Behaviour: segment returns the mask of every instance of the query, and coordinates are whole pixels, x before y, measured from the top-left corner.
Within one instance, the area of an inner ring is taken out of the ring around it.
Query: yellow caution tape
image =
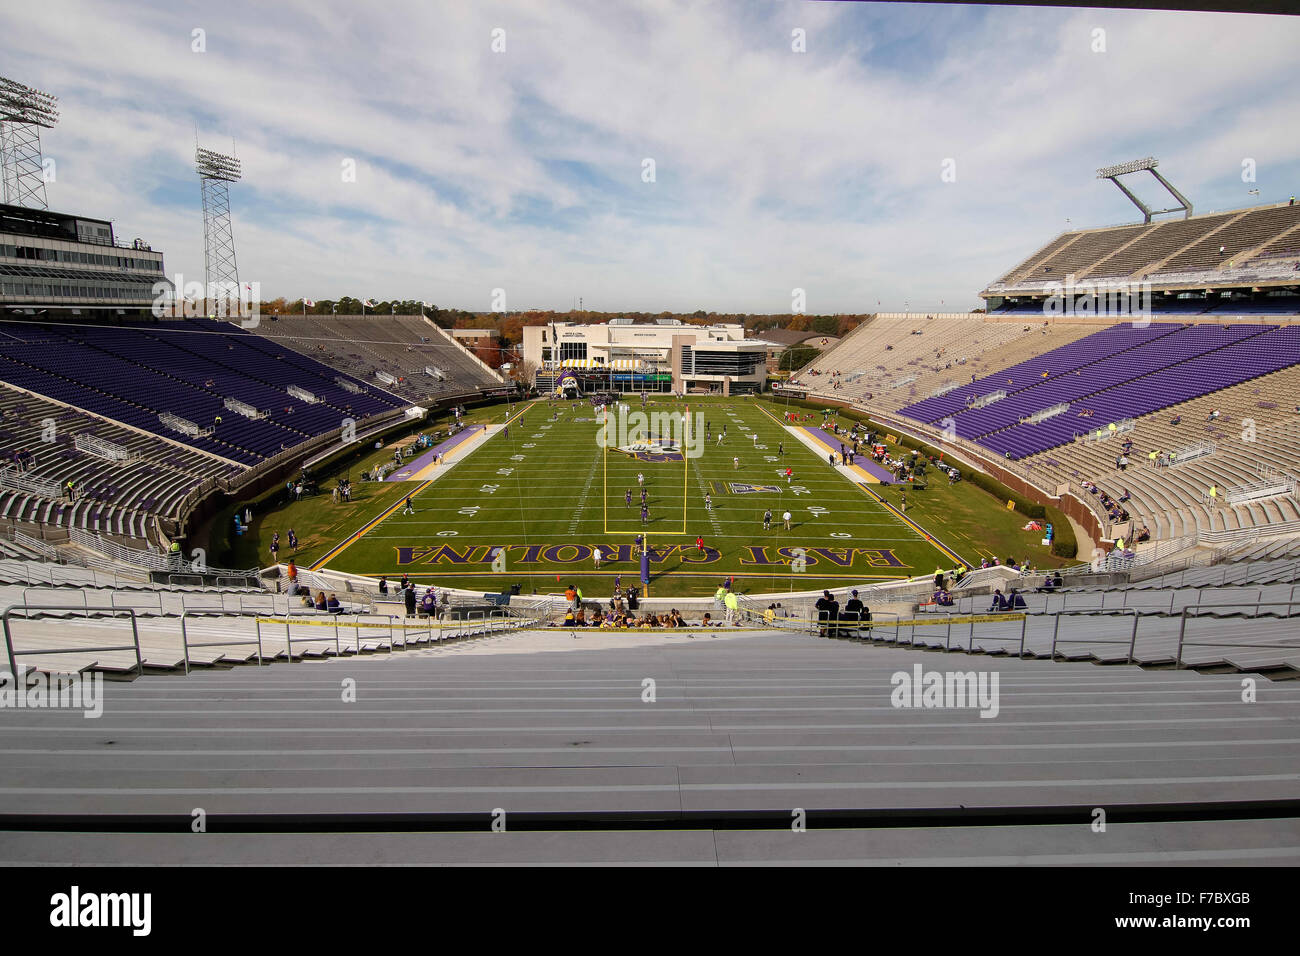
[[[967,615],[959,616],[936,616],[932,618],[924,618],[908,620],[901,620],[897,622],[899,626],[929,626],[953,623],[1017,622],[1025,620],[1026,615],[1022,613],[1006,613],[1002,614]]]
[[[440,622],[435,620],[417,624],[377,622],[363,622],[342,618],[270,617],[262,618],[256,618],[257,623],[321,626],[336,626],[350,628],[383,629],[393,628],[426,630]],[[481,621],[473,622],[452,621],[444,623],[451,625],[459,625],[463,623],[481,623]]]

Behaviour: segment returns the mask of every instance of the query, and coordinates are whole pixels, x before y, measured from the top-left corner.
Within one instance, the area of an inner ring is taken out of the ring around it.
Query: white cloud
[[[1132,220],[1132,207],[1092,173],[1098,166],[1153,153],[1200,210],[1248,203],[1239,162],[1258,159],[1262,199],[1285,198],[1300,171],[1300,145],[1293,133],[1299,26],[1292,18],[1147,12],[783,3],[500,4],[416,3],[370,8],[340,2],[157,8],[55,1],[31,10],[0,34],[6,74],[61,95],[64,120],[43,142],[61,166],[50,196],[53,208],[113,217],[126,237],[143,236],[166,252],[168,269],[196,276],[202,272],[201,219],[191,160],[196,121],[205,144],[224,151],[233,135],[246,177],[232,192],[240,269],[269,295],[392,295],[482,310],[493,287],[507,287],[511,307],[567,307],[576,294],[600,309],[786,311],[792,286],[805,286],[813,312],[902,306],[975,305],[977,289],[1063,228]],[[807,30],[808,53],[790,51],[790,29]],[[656,159],[658,182],[640,182],[642,157]],[[208,53],[189,50],[194,27],[206,29]],[[489,49],[493,27],[507,30],[507,53]],[[1106,29],[1107,53],[1089,48],[1095,27]],[[345,157],[358,163],[355,184],[339,177]],[[945,158],[956,160],[957,182],[939,180]]]

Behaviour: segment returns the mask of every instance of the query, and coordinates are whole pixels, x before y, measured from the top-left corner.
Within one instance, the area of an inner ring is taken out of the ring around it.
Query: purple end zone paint
[[[444,441],[386,477],[384,481],[404,481],[411,475],[418,474],[420,470],[433,463],[438,454],[442,454],[471,437],[479,431],[484,430],[487,426],[479,425],[471,425],[452,437]],[[406,474],[408,477],[398,478],[397,474]]]
[[[873,461],[870,456],[859,453],[855,456],[850,454],[850,461],[884,482],[895,483],[894,475]],[[835,451],[840,444],[845,444],[846,450],[851,449],[851,443],[843,443],[834,435],[820,428],[808,426],[801,426],[807,431],[829,446],[831,451]]]

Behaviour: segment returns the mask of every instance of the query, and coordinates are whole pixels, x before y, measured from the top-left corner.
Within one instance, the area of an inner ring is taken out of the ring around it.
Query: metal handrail
[[[16,657],[30,655],[58,654],[96,652],[111,652],[133,650],[136,657],[136,677],[143,675],[143,661],[140,649],[138,626],[135,612],[130,609],[117,609],[110,607],[86,607],[86,613],[103,612],[115,617],[124,613],[130,615],[133,641],[131,645],[105,645],[62,648],[44,648],[23,651],[14,649],[10,620],[13,613],[19,609],[17,605],[9,605],[0,616],[2,621],[8,659],[11,674],[17,675]],[[28,612],[35,610],[70,610],[65,606],[34,606],[26,605],[22,608],[25,619]]]
[[[1100,638],[1060,638],[1059,633],[1061,616],[1081,616],[1107,614],[1133,615],[1133,624],[1129,642],[1129,651],[1127,662],[1131,665],[1134,661],[1136,640],[1140,617],[1140,611],[1134,608],[1104,610],[1098,609],[1082,609],[1071,611],[1062,610],[1054,613],[1053,637],[1050,657],[1055,660],[1058,643],[1113,644],[1123,644],[1123,641]]]
[[[264,662],[260,614],[255,619],[255,639],[228,639],[216,641],[190,642],[186,622],[189,617],[203,612],[197,612],[186,609],[182,611],[180,619],[184,658],[184,667],[186,676],[191,672],[190,648],[221,646],[234,646],[255,645],[257,649],[258,665],[262,666]],[[246,612],[250,615],[257,615],[257,612]]]
[[[1187,621],[1190,613],[1212,608],[1236,608],[1240,606],[1231,604],[1209,605],[1198,604],[1184,607],[1181,614],[1175,669],[1184,668],[1183,655],[1183,647],[1198,646],[1300,650],[1300,646],[1289,644],[1231,641],[1186,641],[1185,636]],[[1269,616],[1274,618],[1278,615],[1262,615],[1257,612],[1260,607],[1287,607],[1286,617],[1291,618],[1294,600],[1286,602],[1268,602],[1257,605],[1256,617]],[[1294,587],[1291,595],[1294,599]],[[1240,613],[1239,610],[1232,613]]]

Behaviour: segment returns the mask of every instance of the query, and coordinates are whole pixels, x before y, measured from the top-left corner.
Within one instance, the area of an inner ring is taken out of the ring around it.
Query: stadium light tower
[[[40,209],[48,209],[39,134],[39,128],[53,129],[58,119],[57,98],[0,76],[0,200],[7,204]]]
[[[1181,211],[1185,213],[1184,218],[1190,218],[1193,212],[1192,205],[1183,195],[1156,170],[1159,161],[1151,156],[1147,158],[1110,166],[1097,170],[1097,179],[1110,179],[1143,214],[1145,223],[1150,223],[1154,215]],[[1149,171],[1156,180],[1172,195],[1179,205],[1163,210],[1152,210],[1143,203],[1120,181],[1118,177],[1141,171]]]
[[[242,176],[240,161],[233,156],[222,154],[196,146],[196,169],[201,181],[205,251],[205,289],[219,300],[238,299],[240,290],[233,237],[229,195],[229,184],[240,180]],[[208,313],[214,311],[209,304]]]

